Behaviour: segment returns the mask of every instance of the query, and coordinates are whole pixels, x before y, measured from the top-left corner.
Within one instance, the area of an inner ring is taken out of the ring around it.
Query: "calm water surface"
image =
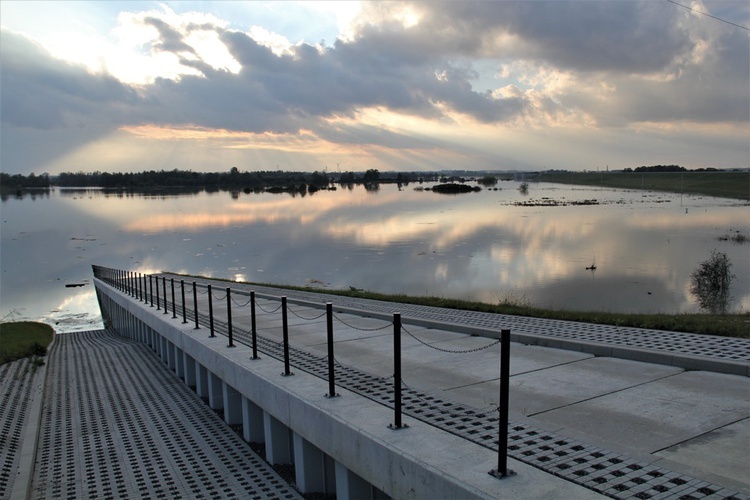
[[[294,197],[284,194],[207,193],[160,196],[112,194],[97,190],[54,190],[48,195],[3,200],[0,239],[0,319],[37,319],[56,324],[58,331],[98,328],[101,324],[93,287],[91,265],[95,264],[141,272],[171,271],[258,282],[312,286],[324,289],[355,288],[382,292],[451,297],[492,302],[509,299],[543,307],[630,312],[695,312],[699,308],[689,292],[689,274],[715,249],[727,253],[733,264],[732,310],[750,310],[750,245],[719,240],[738,231],[750,237],[750,211],[747,203],[701,196],[532,184],[527,195],[520,194],[515,183],[506,182],[491,190],[453,196],[415,190],[416,183],[399,189],[394,185],[384,185],[375,193],[358,187]]]

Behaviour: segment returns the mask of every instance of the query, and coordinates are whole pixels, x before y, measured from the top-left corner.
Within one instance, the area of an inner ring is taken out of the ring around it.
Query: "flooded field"
[[[146,273],[164,270],[240,280],[331,289],[351,287],[379,292],[450,297],[491,302],[509,300],[550,308],[628,312],[698,312],[698,304],[689,291],[690,273],[715,250],[726,253],[733,265],[731,311],[750,309],[750,245],[736,235],[750,236],[750,206],[737,200],[644,191],[568,186],[549,183],[531,183],[524,195],[515,182],[501,182],[496,189],[448,196],[431,191],[428,185],[383,185],[376,192],[357,187],[293,197],[287,194],[225,192],[160,195],[109,193],[99,190],[53,190],[47,195],[11,197],[2,201],[0,317],[7,319],[43,319],[63,331],[96,327],[100,321],[91,279],[92,263]]]

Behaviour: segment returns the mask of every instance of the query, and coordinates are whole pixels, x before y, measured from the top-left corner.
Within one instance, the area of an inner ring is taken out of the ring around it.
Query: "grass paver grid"
[[[227,497],[300,498],[299,494],[281,478],[143,345],[125,339],[111,332],[101,330],[60,335],[50,353],[44,411],[40,427],[40,438],[31,494],[32,498],[97,497],[126,498],[170,498]]]

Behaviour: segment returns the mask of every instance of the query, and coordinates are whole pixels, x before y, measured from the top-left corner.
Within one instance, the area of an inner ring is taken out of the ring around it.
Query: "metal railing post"
[[[497,469],[490,471],[490,474],[500,479],[515,474],[507,468],[507,450],[508,430],[509,420],[508,416],[509,408],[509,389],[510,367],[510,329],[501,329],[500,383],[499,404],[498,408],[499,414],[498,462]]]
[[[154,303],[153,284],[153,275],[149,275],[148,277],[150,296],[150,307],[154,307]]]
[[[199,329],[199,315],[198,311],[197,294],[197,285],[195,281],[193,283],[193,296],[194,310],[195,330]]]
[[[282,303],[281,307],[282,313],[283,344],[284,356],[284,372],[281,374],[284,376],[289,376],[294,374],[290,371],[289,348],[288,321],[287,314],[287,297],[282,295],[281,299]]]
[[[326,306],[327,328],[328,357],[328,368],[329,390],[327,397],[334,397],[338,396],[335,391],[335,380],[334,357],[333,332],[333,304],[327,301]]]
[[[174,283],[174,278],[170,278],[171,284],[171,289],[172,305],[173,319],[178,317],[177,316],[176,311],[175,290]]]
[[[184,280],[180,280],[181,290],[182,310],[183,324],[187,324],[186,314],[185,293],[185,291]]]
[[[162,282],[163,286],[164,306],[163,314],[168,314],[168,299],[167,292],[166,277],[163,277],[163,281]]]
[[[210,333],[209,337],[215,337],[214,328],[213,302],[212,292],[212,288],[210,284],[208,286],[208,295],[209,315]]]
[[[251,324],[252,346],[252,359],[259,359],[257,352],[257,340],[256,321],[255,298],[255,292],[251,290],[250,294],[251,312]]]
[[[227,347],[234,347],[233,340],[233,329],[232,325],[231,304],[231,298],[230,296],[231,290],[228,286],[226,289],[227,299],[227,316],[228,340],[229,342]]]
[[[159,283],[158,276],[156,276],[156,304],[157,310],[160,310],[161,309],[160,304],[159,287]]]
[[[395,422],[388,426],[393,429],[400,429],[406,427],[402,422],[401,379],[401,313],[394,313],[393,317],[394,333],[394,416]]]

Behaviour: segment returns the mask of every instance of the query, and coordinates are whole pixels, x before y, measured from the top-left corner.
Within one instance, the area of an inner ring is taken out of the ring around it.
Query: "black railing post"
[[[227,347],[234,347],[233,340],[233,329],[232,325],[231,304],[231,295],[230,297],[231,290],[228,286],[226,289],[227,298],[226,296],[227,302],[227,316],[228,340],[229,342]]]
[[[153,275],[149,275],[148,277],[149,287],[150,303],[150,307],[154,307],[153,279]],[[157,288],[158,290],[158,285]]]
[[[143,293],[142,278],[141,273],[137,273],[135,274],[136,282],[136,289],[135,287],[136,295],[136,299],[140,301],[144,300],[143,299]]]
[[[168,314],[168,299],[167,292],[166,277],[163,277],[163,281],[162,282],[163,286],[164,306],[163,314]]]
[[[326,397],[334,397],[338,396],[335,391],[334,349],[333,340],[333,304],[327,301],[326,306],[327,329],[328,359],[328,367],[329,391]]]
[[[210,334],[211,338],[215,337],[214,328],[213,302],[212,292],[212,288],[210,284],[208,286],[208,298],[209,312]]]
[[[193,283],[193,296],[194,310],[195,330],[199,329],[199,317],[198,313],[197,292],[197,285],[195,281]]]
[[[498,408],[499,414],[498,462],[497,469],[490,471],[490,474],[501,479],[515,473],[507,468],[507,450],[508,430],[509,420],[508,416],[509,410],[509,389],[510,367],[510,329],[501,329],[500,383],[499,404]]]
[[[155,279],[156,283],[156,304],[157,310],[160,310],[161,309],[160,305],[159,286],[159,282],[158,277],[157,275]]]
[[[185,291],[184,280],[180,280],[181,290],[182,311],[183,323],[184,324],[188,323],[186,317],[186,310],[185,295]]]
[[[250,294],[251,312],[251,324],[252,346],[252,359],[259,359],[257,352],[257,342],[256,321],[255,298],[255,292],[251,290]]]
[[[402,424],[401,377],[401,313],[394,313],[393,317],[394,335],[394,417],[395,419],[394,424],[388,426],[393,429],[400,429],[406,427]]]
[[[281,374],[284,376],[289,376],[294,374],[290,371],[289,348],[288,321],[287,314],[287,297],[282,295],[281,299],[282,305],[281,304],[282,316],[283,342],[284,358],[284,372]]]
[[[170,278],[171,284],[172,309],[173,315],[173,319],[177,318],[176,310],[175,291],[174,282],[174,278]]]

